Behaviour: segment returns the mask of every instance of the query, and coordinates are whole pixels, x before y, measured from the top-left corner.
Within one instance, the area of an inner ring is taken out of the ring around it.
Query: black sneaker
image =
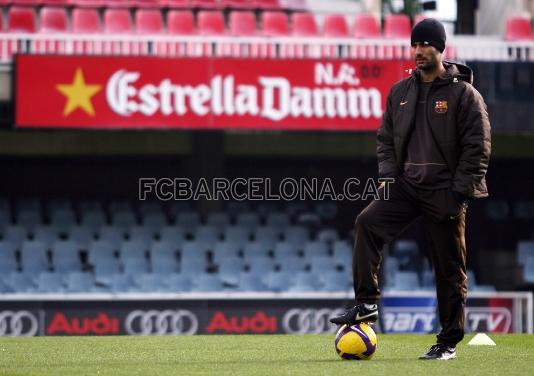
[[[330,318],[330,322],[334,324],[341,325],[345,324],[350,325],[361,322],[376,322],[378,318],[378,310],[376,304],[359,304],[347,310],[343,314]]]
[[[427,353],[419,357],[420,360],[448,360],[456,358],[456,351],[454,347],[451,347],[444,344],[437,344],[433,345]]]

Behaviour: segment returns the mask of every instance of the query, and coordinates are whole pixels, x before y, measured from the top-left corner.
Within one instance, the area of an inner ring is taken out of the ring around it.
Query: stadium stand
[[[506,19],[505,34],[504,39],[508,41],[525,41],[533,40],[534,38],[532,30],[532,18],[512,16]]]

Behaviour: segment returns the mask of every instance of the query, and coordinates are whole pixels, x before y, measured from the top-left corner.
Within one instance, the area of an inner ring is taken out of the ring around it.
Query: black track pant
[[[384,188],[379,189],[380,199],[372,202],[357,216],[355,224],[355,243],[353,253],[353,266],[354,286],[357,303],[377,303],[380,296],[378,280],[379,269],[382,259],[382,249],[384,244],[393,240],[415,219],[422,215],[430,240],[430,253],[435,272],[438,305],[441,330],[437,337],[438,342],[454,346],[464,338],[464,313],[467,291],[465,231],[466,209],[456,202],[449,189],[431,190],[416,189],[400,177],[389,186],[389,199],[384,198]]]

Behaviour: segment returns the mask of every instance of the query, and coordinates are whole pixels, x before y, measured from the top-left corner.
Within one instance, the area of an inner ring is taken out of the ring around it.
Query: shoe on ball
[[[376,304],[370,304],[362,303],[364,304],[359,304],[347,310],[343,314],[336,316],[332,317],[329,321],[334,324],[341,325],[345,324],[348,325],[352,325],[361,322],[376,322],[378,318],[378,309]]]

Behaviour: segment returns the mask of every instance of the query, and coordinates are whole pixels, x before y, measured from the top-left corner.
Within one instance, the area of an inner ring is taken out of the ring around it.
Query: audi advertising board
[[[265,59],[199,58],[190,59],[184,58],[19,55],[16,62],[16,125],[20,127],[122,129],[120,128],[252,129],[297,130],[374,130],[378,128],[385,108],[387,94],[393,84],[408,75],[407,70],[413,67],[413,62],[396,60],[339,60],[311,59],[301,60],[283,59],[274,64]]]
[[[43,300],[27,301],[0,301],[0,336],[73,335],[182,335],[205,334],[273,334],[277,333],[302,334],[335,333],[336,327],[327,322],[329,317],[342,311],[348,302],[342,299],[229,299],[212,300],[186,299],[136,300],[122,300],[52,301]],[[466,312],[466,329],[470,332],[507,333],[532,331],[532,293],[512,293],[504,297],[499,293],[494,296],[480,297],[471,297],[468,301]],[[424,296],[412,296],[404,295],[386,296],[383,300],[381,325],[376,330],[389,333],[426,333],[436,331],[438,327],[436,316],[436,301],[432,294]]]

